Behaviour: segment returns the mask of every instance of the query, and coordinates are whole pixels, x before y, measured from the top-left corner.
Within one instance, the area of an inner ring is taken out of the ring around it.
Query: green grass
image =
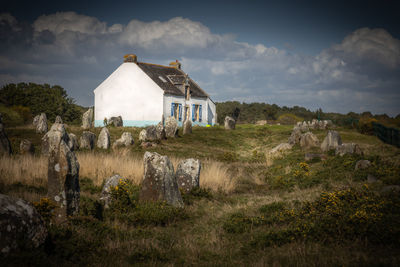
[[[112,192],[114,201],[108,210],[104,208],[99,200],[101,187],[94,185],[90,177],[80,177],[81,191],[80,214],[63,225],[49,225],[50,238],[44,245],[35,250],[25,250],[11,255],[3,262],[7,266],[36,265],[147,266],[195,265],[206,266],[251,266],[255,265],[278,266],[398,266],[400,262],[400,241],[398,222],[400,218],[400,201],[396,193],[381,194],[381,189],[386,185],[400,185],[400,149],[384,144],[374,136],[362,135],[355,130],[338,128],[344,142],[357,142],[364,151],[364,156],[336,156],[332,153],[327,153],[327,160],[304,163],[304,151],[297,145],[282,156],[266,163],[267,152],[275,146],[287,140],[293,127],[273,125],[260,126],[248,125],[238,125],[235,131],[226,131],[220,126],[207,128],[193,127],[193,134],[163,141],[149,150],[177,158],[192,157],[224,162],[229,168],[229,172],[238,182],[233,193],[216,192],[200,188],[182,196],[186,207],[178,209],[163,203],[143,203],[138,200],[139,187],[129,183],[120,186]],[[6,128],[14,148],[22,138],[29,138],[36,147],[40,146],[40,135],[35,134],[34,129],[18,128]],[[118,139],[125,130],[132,133],[136,143],[130,150],[133,155],[142,156],[145,151],[137,142],[140,128],[120,128],[110,127],[112,141]],[[44,195],[44,188],[17,184],[1,185],[1,192],[13,194],[24,192],[32,192]],[[373,163],[369,169],[354,171],[355,163],[360,159],[368,159]],[[367,174],[378,176],[379,182],[365,187]],[[80,135],[83,129],[69,126],[68,131]],[[327,131],[314,131],[321,143]],[[110,153],[111,150],[105,151],[96,148],[95,153]],[[91,130],[98,136],[101,128]]]

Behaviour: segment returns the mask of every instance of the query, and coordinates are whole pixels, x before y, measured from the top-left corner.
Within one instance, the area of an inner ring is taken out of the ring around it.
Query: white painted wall
[[[209,98],[207,98],[207,107],[208,105],[207,112],[207,123],[211,125],[214,125],[217,121],[216,106],[214,102]]]
[[[94,90],[95,98],[95,121],[102,120],[114,116],[122,116],[124,123],[127,121],[160,121],[163,113],[163,90],[134,63],[123,63],[103,82]]]

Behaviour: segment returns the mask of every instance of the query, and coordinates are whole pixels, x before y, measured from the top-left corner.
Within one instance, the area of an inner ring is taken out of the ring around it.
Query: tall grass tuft
[[[116,152],[111,154],[94,152],[77,152],[76,156],[80,165],[80,178],[90,178],[95,186],[100,186],[104,180],[113,175],[118,174],[125,178],[129,179],[133,184],[139,185],[142,181],[144,170],[142,157],[132,155],[129,153]],[[24,184],[43,187],[47,187],[47,158],[43,156],[18,155],[10,157],[6,156],[2,157],[0,163],[0,182],[6,184],[20,183]],[[235,179],[232,179],[228,172],[228,168],[224,163],[208,160],[202,162],[202,168],[200,176],[200,186],[215,191],[222,191],[228,193],[233,191],[236,185]],[[176,170],[178,164],[181,159],[172,157],[171,160]]]
[[[40,186],[47,187],[47,158],[40,156],[40,157],[28,155],[17,155],[15,156],[4,156],[0,158],[0,182],[6,184],[21,183],[26,185],[30,185],[40,187]]]
[[[125,178],[129,179],[134,184],[140,184],[142,179],[144,170],[143,167],[143,162],[142,158],[137,157],[126,154],[122,154],[118,152],[110,154],[90,152],[84,153],[77,153],[76,155],[80,165],[80,177],[85,177],[89,178],[93,180],[94,185],[98,186],[102,184],[103,180],[108,178],[115,174],[118,174]]]
[[[204,162],[202,168],[200,176],[200,187],[208,188],[214,191],[222,191],[227,193],[231,192],[235,189],[237,181],[229,175],[228,168],[227,166],[220,162],[208,160]]]

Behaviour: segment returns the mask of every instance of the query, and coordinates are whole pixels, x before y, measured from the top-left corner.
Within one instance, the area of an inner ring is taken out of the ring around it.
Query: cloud
[[[104,34],[109,32],[122,31],[117,25],[113,25],[109,30],[105,22],[101,22],[96,18],[88,16],[78,14],[74,12],[58,12],[50,15],[42,15],[33,23],[33,27],[36,32],[49,31],[54,34],[60,34],[66,31],[76,32],[93,35],[94,34]]]
[[[400,41],[392,36],[385,29],[375,29],[361,28],[344,37],[343,41],[325,49],[315,56],[306,56],[263,44],[252,44],[237,41],[233,34],[216,34],[203,24],[186,18],[178,17],[165,21],[145,22],[133,19],[125,25],[121,24],[110,25],[96,18],[71,12],[59,12],[54,14],[39,16],[30,27],[24,27],[10,14],[0,14],[0,83],[24,81],[45,82],[59,84],[67,89],[70,95],[83,105],[93,105],[92,90],[117,68],[122,62],[122,56],[127,53],[136,53],[140,61],[167,64],[170,60],[179,59],[183,64],[183,69],[195,80],[217,101],[231,100],[250,101],[262,101],[290,106],[299,105],[314,109],[321,107],[323,110],[343,112],[369,110],[373,112],[386,112],[393,115],[400,113],[398,88],[400,87]]]
[[[389,68],[397,68],[400,64],[400,41],[392,36],[385,29],[376,29],[362,28],[357,30],[345,37],[341,44],[334,45],[332,49],[334,53],[341,54],[349,60],[352,60],[356,62],[367,60],[375,63],[379,63]]]

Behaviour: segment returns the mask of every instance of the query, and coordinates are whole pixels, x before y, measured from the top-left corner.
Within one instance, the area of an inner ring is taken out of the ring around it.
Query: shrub
[[[14,110],[5,106],[1,104],[0,105],[0,112],[2,115],[3,122],[5,126],[15,126],[20,125],[24,123],[24,121],[20,114]]]
[[[198,200],[204,198],[208,199],[212,199],[213,197],[210,189],[206,188],[196,187],[190,191],[186,193],[184,190],[180,190],[182,197],[183,200],[185,204],[189,205],[193,204],[194,200]]]
[[[125,212],[129,210],[136,205],[139,195],[139,187],[135,185],[134,186],[130,180],[120,179],[120,180],[117,186],[111,188],[111,208],[117,211],[121,211]]]
[[[39,202],[33,202],[33,204],[37,211],[42,217],[44,221],[48,226],[54,216],[53,211],[56,207],[56,205],[48,198],[41,198]]]
[[[280,123],[284,125],[293,125],[297,123],[299,121],[303,121],[304,119],[293,114],[287,113],[280,115],[277,120]]]
[[[99,220],[103,220],[103,206],[101,202],[97,200],[94,200],[88,197],[82,196],[80,198],[80,207],[79,211],[80,215],[85,216],[90,216]]]
[[[32,119],[32,114],[30,109],[31,108],[22,106],[18,105],[20,106],[12,106],[11,109],[18,113],[23,120],[25,124],[31,121]]]
[[[367,117],[361,117],[358,123],[358,131],[363,134],[373,135],[374,131],[373,130],[373,122],[378,122],[375,118]]]
[[[356,189],[352,188],[330,192],[323,192],[314,202],[306,202],[300,207],[296,209],[286,209],[278,215],[278,219],[286,226],[277,229],[269,230],[263,234],[257,234],[253,241],[254,245],[268,246],[273,245],[281,245],[295,239],[300,238],[308,240],[327,242],[336,242],[360,240],[375,244],[389,244],[398,245],[400,242],[400,226],[397,224],[400,219],[400,196],[393,192],[388,194],[382,195],[370,190],[368,186],[364,185],[361,189]]]
[[[228,233],[234,234],[239,233],[243,233],[243,232],[251,230],[253,227],[258,226],[263,224],[264,220],[264,216],[247,216],[240,212],[236,212],[236,213],[231,214],[224,223],[223,225],[223,229]]]
[[[165,202],[137,202],[131,209],[126,212],[122,213],[114,213],[115,217],[128,223],[134,225],[152,225],[154,226],[159,225],[163,226],[181,219],[186,219],[187,215],[184,209],[174,207],[170,205]]]

